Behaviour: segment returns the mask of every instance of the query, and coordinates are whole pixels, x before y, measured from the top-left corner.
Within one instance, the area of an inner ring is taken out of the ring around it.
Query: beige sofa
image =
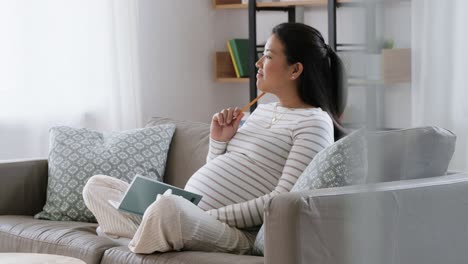
[[[73,222],[58,222],[33,219],[33,215],[41,210],[45,202],[48,169],[46,160],[0,161],[0,252],[31,252],[57,254],[79,258],[89,263],[209,263],[234,263],[238,264],[269,263],[395,263],[467,263],[468,229],[468,175],[464,174],[345,187],[279,195],[271,200],[265,207],[265,257],[203,252],[175,252],[147,255],[137,255],[105,238],[96,236],[96,224]],[[182,187],[193,172],[204,164],[208,144],[209,128],[207,124],[169,120],[155,117],[148,125],[170,122],[177,125],[168,158],[165,177],[167,183]]]

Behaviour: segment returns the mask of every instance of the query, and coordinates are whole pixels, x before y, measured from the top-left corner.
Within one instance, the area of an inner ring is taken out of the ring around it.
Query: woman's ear
[[[303,67],[302,63],[299,62],[292,65],[291,64],[292,70],[292,71],[290,79],[293,80],[297,79],[301,75],[303,71]]]

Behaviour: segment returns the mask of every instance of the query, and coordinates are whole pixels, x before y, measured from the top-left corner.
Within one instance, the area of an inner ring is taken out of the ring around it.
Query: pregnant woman
[[[126,182],[107,176],[99,175],[91,177],[83,191],[84,201],[98,221],[101,231],[108,235],[128,238],[130,251],[145,254],[175,250],[194,250],[228,252],[242,254],[249,253],[256,235],[248,230],[263,223],[263,205],[273,196],[290,191],[298,178],[317,153],[333,143],[340,135],[339,117],[342,106],[341,88],[344,72],[343,65],[337,54],[326,45],[319,31],[309,26],[298,23],[284,23],[275,27],[266,44],[264,54],[255,64],[258,69],[257,86],[261,91],[275,95],[278,99],[277,103],[260,104],[239,129],[243,113],[237,108],[228,108],[214,114],[211,123],[210,143],[206,164],[193,174],[184,189],[204,196],[198,206],[178,196],[168,194],[162,196],[149,206],[142,217],[118,211],[106,201],[111,200],[120,200],[128,186]]]

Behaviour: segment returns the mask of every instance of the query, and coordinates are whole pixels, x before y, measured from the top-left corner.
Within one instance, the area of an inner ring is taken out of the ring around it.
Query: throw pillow
[[[456,135],[450,131],[440,127],[432,126],[427,126],[423,127],[416,127],[404,129],[370,132],[367,137],[368,143],[368,152],[369,176],[366,183],[370,183],[425,178],[445,175],[454,152],[456,143]]]
[[[363,128],[356,131],[334,143],[317,154],[298,179],[290,192],[297,192],[325,188],[338,187],[364,183],[367,175],[367,153],[366,134]],[[264,224],[257,235],[253,250],[254,255],[264,255]]]
[[[47,199],[43,211],[35,215],[35,218],[62,221],[96,222],[95,218],[85,205],[82,196],[83,187],[91,176],[101,174],[112,176],[128,182],[137,174],[162,181],[164,173],[168,150],[176,127],[170,124],[105,134],[87,129],[79,129],[63,126],[50,129],[49,168]]]

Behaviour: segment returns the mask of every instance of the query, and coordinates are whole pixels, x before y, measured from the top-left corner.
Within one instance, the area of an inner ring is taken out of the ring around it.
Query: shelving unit
[[[331,48],[336,51],[338,46],[342,47],[349,46],[356,46],[356,44],[337,44],[336,37],[336,10],[338,6],[353,5],[357,5],[362,4],[356,0],[321,0],[299,1],[277,2],[264,2],[258,3],[254,0],[249,0],[248,6],[249,18],[249,62],[255,61],[258,51],[259,46],[256,43],[256,13],[259,11],[283,11],[288,13],[288,22],[295,22],[296,18],[296,7],[327,7],[328,15],[328,29],[329,37],[328,42]],[[256,76],[255,78],[256,69],[254,63],[249,63],[249,76],[253,76],[249,80],[249,85],[250,101],[257,97]],[[251,105],[250,111],[253,112],[258,104]]]
[[[258,48],[263,48],[257,45],[256,36],[256,13],[260,11],[277,11],[288,12],[288,22],[295,22],[295,7],[328,7],[329,19],[329,44],[335,51],[337,47],[336,40],[336,9],[337,5],[356,3],[356,0],[315,0],[299,1],[277,2],[260,2],[258,3],[254,0],[249,0],[249,4],[242,4],[242,0],[213,0],[213,7],[216,9],[248,9],[249,15],[249,62],[255,62],[257,58]],[[256,77],[256,71],[254,63],[249,63],[249,74],[250,78],[236,78],[232,63],[227,52],[216,52],[215,57],[215,80],[218,82],[249,83],[250,101],[257,97]],[[254,104],[250,109],[251,113],[256,108],[257,104]]]
[[[358,48],[370,53],[375,53],[377,49],[375,42],[376,36],[371,34],[367,36],[367,44],[337,43],[337,28],[336,24],[337,18],[336,14],[337,8],[347,6],[365,8],[366,12],[367,27],[366,32],[375,32],[375,6],[391,0],[382,0],[372,3],[360,0],[315,0],[299,1],[277,2],[260,2],[258,3],[254,0],[249,0],[248,4],[242,4],[240,0],[213,0],[213,7],[216,9],[248,9],[249,27],[249,74],[250,78],[236,78],[232,63],[229,59],[229,52],[217,52],[215,56],[215,79],[219,82],[226,82],[249,83],[249,96],[251,101],[257,97],[256,77],[256,69],[254,63],[257,59],[257,55],[262,46],[257,45],[256,34],[256,13],[260,11],[280,11],[288,13],[288,21],[293,23],[296,19],[296,7],[327,7],[328,21],[328,43],[332,49],[338,52]],[[383,85],[387,83],[383,80],[371,80],[363,78],[351,78],[347,81],[349,86],[364,86],[371,91],[367,99],[371,112],[369,119],[376,120],[375,124],[378,126],[380,121],[377,104],[383,100],[381,91]],[[255,103],[250,109],[251,113],[256,107]]]
[[[253,18],[255,21],[255,12],[263,10],[278,11],[287,11],[289,15],[289,21],[295,21],[295,6],[325,6],[327,0],[289,1],[291,2],[262,2],[256,3],[256,1],[249,1],[249,4],[242,4],[240,0],[213,0],[213,7],[216,9],[249,9],[249,37],[250,43],[255,43],[249,46],[249,61],[255,62],[257,58],[256,33],[256,25],[252,26],[252,14],[251,10],[254,10]],[[253,67],[253,71],[249,68],[249,74],[253,78],[236,78],[232,63],[231,61],[226,59],[226,54],[229,55],[229,52],[222,52],[218,51],[215,55],[215,81],[220,82],[246,83],[250,81],[250,95],[251,99],[254,94],[256,98],[256,81],[255,77],[256,73],[255,67],[253,63],[249,63],[249,67]],[[256,103],[251,109],[252,112],[256,108]]]

